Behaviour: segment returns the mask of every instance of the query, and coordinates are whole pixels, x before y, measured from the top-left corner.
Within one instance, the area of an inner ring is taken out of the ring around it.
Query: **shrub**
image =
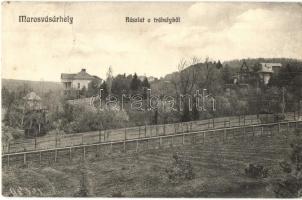
[[[280,162],[280,166],[285,174],[284,178],[279,179],[278,182],[273,185],[274,186],[274,190],[276,197],[289,198],[294,198],[301,197],[302,195],[302,140],[299,135],[298,135],[294,142],[290,145],[291,147],[291,153],[288,162],[284,161]]]
[[[285,120],[285,115],[283,114],[274,114],[274,122],[277,122]]]
[[[284,180],[279,180],[274,186],[274,190],[276,197],[281,198],[294,198],[301,197],[302,195],[302,177],[300,176],[299,178],[295,176],[289,176]]]
[[[121,191],[116,191],[114,192],[113,192],[111,196],[114,197],[124,197],[124,196]]]
[[[285,161],[283,161],[279,163],[280,167],[282,168],[283,172],[287,173],[291,173],[292,171],[291,165]]]
[[[266,178],[268,175],[268,169],[263,167],[264,166],[260,165],[249,164],[249,165],[245,170],[246,177],[247,176],[251,178]]]
[[[177,182],[180,180],[190,180],[194,178],[193,168],[191,163],[189,161],[185,160],[176,154],[173,155],[173,160],[172,164],[168,166],[165,170],[166,174],[167,174],[168,178],[171,182]]]
[[[84,173],[82,172],[80,183],[80,187],[78,191],[74,194],[74,197],[88,197],[88,194],[87,181]]]

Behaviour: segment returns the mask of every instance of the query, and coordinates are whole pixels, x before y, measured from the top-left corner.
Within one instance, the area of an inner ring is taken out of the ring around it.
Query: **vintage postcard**
[[[266,2],[38,2],[7,1],[2,3],[1,111],[2,195],[6,197],[139,197],[258,198],[302,198],[302,2]]]

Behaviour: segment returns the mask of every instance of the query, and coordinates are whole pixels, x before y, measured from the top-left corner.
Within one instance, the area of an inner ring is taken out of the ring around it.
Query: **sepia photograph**
[[[192,198],[302,198],[302,2],[184,2],[119,2],[3,1],[1,5],[2,12],[1,41],[1,105],[2,197],[49,197]]]

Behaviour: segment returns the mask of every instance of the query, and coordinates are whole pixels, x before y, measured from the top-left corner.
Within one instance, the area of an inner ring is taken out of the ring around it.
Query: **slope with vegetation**
[[[63,162],[49,166],[43,166],[3,169],[3,195],[8,196],[66,196],[139,197],[282,197],[301,197],[301,158],[302,154],[301,143],[301,130],[294,132],[284,132],[280,135],[256,137],[252,140],[244,140],[244,138],[238,138],[227,143],[214,143],[199,144],[191,146],[175,147],[168,149],[147,150],[138,154],[120,154],[115,157],[107,156],[90,157],[84,162],[70,164]],[[291,172],[287,171],[285,176],[285,166],[290,166]],[[266,172],[264,175],[258,176],[264,168]],[[283,163],[293,163],[287,165]],[[254,166],[253,171],[250,166]]]

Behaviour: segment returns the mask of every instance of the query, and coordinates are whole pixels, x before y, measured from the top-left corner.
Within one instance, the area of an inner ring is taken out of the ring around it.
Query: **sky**
[[[196,57],[203,61],[207,56],[211,59],[224,61],[234,59],[265,57],[284,57],[302,59],[302,3],[234,3],[220,2],[216,3],[206,2],[191,3],[185,2],[166,3],[162,2],[129,3],[95,2],[53,2],[49,3],[29,2],[11,2],[2,4],[2,73],[2,78],[29,80],[60,81],[60,73],[77,73],[84,67],[90,74],[105,78],[110,65],[115,76],[120,73],[145,75],[160,77],[177,70],[177,65],[181,59],[188,59]],[[73,16],[73,24],[65,23],[22,23],[18,21],[21,14],[29,17],[62,16]],[[125,23],[125,17],[143,17],[147,18],[160,17],[180,17],[180,23]]]

